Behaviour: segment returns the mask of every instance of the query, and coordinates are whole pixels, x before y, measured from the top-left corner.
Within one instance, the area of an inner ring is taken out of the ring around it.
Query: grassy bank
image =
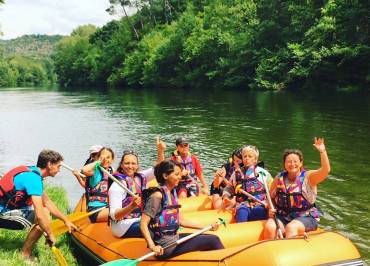
[[[27,235],[27,231],[17,231],[2,229],[0,229],[0,265],[8,265],[15,266],[30,265],[24,262],[19,252]],[[37,257],[39,262],[34,265],[57,265],[54,255],[49,247],[45,243],[45,239],[42,237],[37,244],[33,251],[33,255]],[[65,214],[68,207],[68,201],[66,191],[60,187],[47,187],[47,192],[50,197]],[[68,265],[77,265],[77,261],[72,254],[66,234],[57,238],[56,247],[60,249],[67,261]]]

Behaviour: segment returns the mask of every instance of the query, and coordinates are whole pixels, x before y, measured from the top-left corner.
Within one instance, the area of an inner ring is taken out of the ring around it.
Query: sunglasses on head
[[[138,157],[138,155],[135,151],[131,150],[124,150],[123,152],[123,156],[130,155],[135,155],[133,156]]]

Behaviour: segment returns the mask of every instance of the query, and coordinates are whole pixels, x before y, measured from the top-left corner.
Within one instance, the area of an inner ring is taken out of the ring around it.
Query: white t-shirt
[[[122,208],[122,202],[127,196],[127,192],[120,187],[119,185],[114,182],[111,186],[108,192],[110,208],[109,214],[112,220],[111,225],[112,232],[114,236],[118,237],[122,237],[127,231],[133,223],[140,220],[140,218],[134,218],[124,219],[117,221],[115,216],[116,210]],[[147,183],[155,178],[154,171],[153,167],[139,172],[147,181]],[[126,186],[126,182],[122,183]]]

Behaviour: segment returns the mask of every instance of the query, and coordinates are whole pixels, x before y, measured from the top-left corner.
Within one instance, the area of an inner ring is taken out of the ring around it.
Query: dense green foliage
[[[292,1],[270,0],[204,0],[200,1],[156,0],[110,0],[111,6],[107,11],[114,14],[120,7],[124,15],[120,21],[113,21],[98,29],[88,26],[82,26],[75,30],[70,36],[59,43],[54,57],[57,73],[62,86],[105,84],[116,86],[197,87],[233,88],[240,87],[252,87],[270,89],[334,87],[340,89],[368,89],[370,81],[370,1],[322,0]],[[128,16],[126,10],[128,6],[136,7],[136,15]]]
[[[29,86],[44,86],[50,84],[55,83],[56,79],[54,71],[53,62],[50,57],[57,42],[63,37],[59,35],[50,36],[46,35],[26,35],[21,37],[10,40],[0,40],[0,87]]]

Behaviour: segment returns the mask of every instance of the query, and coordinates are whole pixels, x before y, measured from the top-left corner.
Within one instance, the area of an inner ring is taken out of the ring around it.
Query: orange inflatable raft
[[[262,240],[264,221],[242,223],[231,223],[215,232],[206,232],[218,235],[226,249],[214,251],[200,251],[188,253],[166,260],[158,260],[153,257],[139,263],[139,265],[221,265],[295,265],[363,265],[359,252],[349,239],[338,233],[318,230],[309,234],[307,239],[301,238],[277,240]],[[72,240],[76,247],[96,265],[119,259],[136,259],[151,251],[147,248],[144,238],[134,238],[120,239],[113,236],[107,223],[90,223],[89,219],[85,219],[78,222],[81,232],[72,232]],[[180,201],[184,209],[189,208],[182,214],[187,218],[205,225],[212,223],[219,217],[226,219],[229,223],[233,221],[230,212],[219,212],[215,210],[209,210],[206,206],[204,211],[191,211],[192,208],[198,209],[204,207],[203,203],[207,202],[207,197],[199,197]],[[85,211],[85,204],[81,200],[77,205],[75,211]],[[190,233],[196,231],[192,229],[180,229],[179,233]],[[194,204],[189,207],[188,202]]]

